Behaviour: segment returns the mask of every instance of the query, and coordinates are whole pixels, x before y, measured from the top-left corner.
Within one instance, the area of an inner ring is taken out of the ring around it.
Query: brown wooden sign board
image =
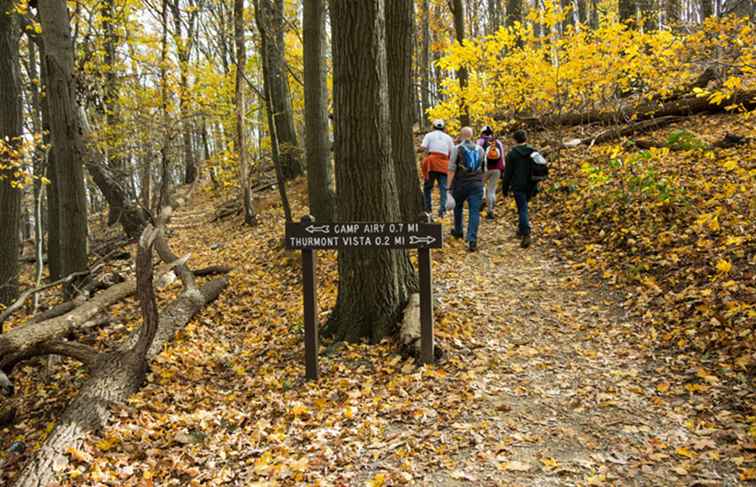
[[[316,249],[350,249],[413,248],[418,250],[420,289],[421,333],[421,363],[430,363],[434,360],[433,327],[432,269],[431,248],[441,248],[443,243],[442,224],[432,224],[430,215],[422,214],[419,223],[387,223],[361,222],[339,223],[316,223],[312,217],[306,216],[298,223],[290,222],[286,224],[285,247],[302,251],[304,321],[305,325],[305,358],[306,378],[311,381],[319,378],[318,352],[319,348],[316,267]]]
[[[339,223],[319,223],[309,222],[295,223],[291,222],[286,224],[285,246],[289,249],[332,249],[367,248],[442,248],[442,225],[429,223],[389,223],[361,222]]]

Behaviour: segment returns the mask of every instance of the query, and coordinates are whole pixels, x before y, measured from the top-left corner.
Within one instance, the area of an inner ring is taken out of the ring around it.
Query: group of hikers
[[[435,119],[432,131],[426,134],[420,146],[426,154],[422,162],[422,174],[424,178],[424,199],[425,211],[432,212],[432,193],[437,182],[440,190],[440,203],[438,214],[442,217],[453,199],[454,226],[451,232],[452,237],[462,239],[464,203],[468,204],[468,222],[466,240],[470,251],[477,251],[477,238],[480,216],[485,200],[488,221],[495,219],[496,188],[498,180],[502,179],[502,191],[505,197],[511,192],[515,200],[518,212],[518,225],[517,236],[524,249],[531,244],[531,229],[528,216],[528,201],[538,192],[538,182],[546,177],[548,169],[545,159],[534,149],[527,144],[527,133],[520,129],[511,134],[514,144],[506,155],[504,144],[496,137],[492,128],[488,126],[483,127],[478,141],[473,140],[474,133],[472,127],[463,127],[460,131],[457,141],[445,132],[445,121]]]

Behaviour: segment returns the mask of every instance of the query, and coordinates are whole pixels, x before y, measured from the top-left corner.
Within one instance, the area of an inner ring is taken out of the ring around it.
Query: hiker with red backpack
[[[433,124],[434,130],[425,135],[420,147],[428,154],[423,160],[421,168],[424,181],[424,201],[425,211],[430,213],[432,209],[432,193],[436,180],[439,184],[440,200],[439,217],[443,217],[446,209],[447,191],[447,173],[450,159],[454,149],[454,141],[444,130],[445,124],[443,120],[435,120]]]
[[[531,229],[528,214],[528,201],[538,192],[537,184],[548,176],[548,168],[547,161],[532,147],[527,144],[527,135],[524,130],[516,130],[513,135],[515,144],[506,157],[505,171],[502,180],[502,190],[505,197],[511,189],[517,206],[518,214],[518,226],[517,235],[521,240],[521,247],[526,248],[531,244]]]
[[[454,209],[454,227],[451,232],[452,237],[459,239],[463,238],[463,222],[464,202],[468,201],[468,221],[467,234],[468,250],[472,252],[477,251],[477,235],[480,219],[480,213],[483,197],[483,177],[485,170],[485,154],[482,147],[472,141],[473,131],[471,127],[463,127],[460,133],[460,142],[456,147],[449,165],[450,185],[453,197],[456,203]]]
[[[494,220],[494,210],[496,199],[496,186],[505,167],[504,148],[503,144],[494,136],[493,129],[489,126],[485,126],[482,131],[478,143],[484,150],[486,157],[486,168],[483,178],[485,193],[485,199],[487,207],[487,220]]]

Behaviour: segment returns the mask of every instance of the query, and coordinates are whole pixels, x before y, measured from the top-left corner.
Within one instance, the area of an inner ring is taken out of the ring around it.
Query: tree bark
[[[413,6],[407,7],[405,0],[386,0],[386,36],[387,68],[392,159],[395,173],[401,219],[405,222],[415,222],[423,210],[423,201],[419,181],[418,167],[414,145],[413,129],[412,64],[412,34],[414,30],[415,14]],[[406,285],[410,292],[418,290],[418,280],[408,252],[400,249],[399,253],[400,263],[403,267],[401,273],[407,278]]]
[[[522,0],[507,0],[507,11],[506,26],[513,26],[515,22],[523,23],[523,15]]]
[[[598,7],[599,3],[599,0],[591,0],[590,24],[590,25],[593,30],[598,30],[600,23]]]
[[[22,123],[21,88],[19,66],[19,43],[20,33],[13,2],[9,0],[0,0],[0,53],[0,98],[0,146],[8,144],[8,149],[12,149],[19,144],[22,133]],[[14,187],[15,180],[13,162],[0,152],[0,227],[4,235],[0,240],[0,304],[8,305],[18,296],[19,225],[21,213],[21,188]],[[11,163],[11,167],[3,168],[7,163]]]
[[[636,0],[619,0],[618,8],[619,10],[619,17],[621,22],[626,22],[630,20],[635,20],[637,16],[636,11]]]
[[[399,206],[394,167],[391,160],[390,122],[385,43],[384,0],[368,0],[357,2],[349,0],[331,0],[330,7],[333,43],[336,172],[339,221],[397,221],[401,214]],[[399,315],[408,296],[405,272],[400,252],[384,249],[339,251],[339,289],[336,307],[327,331],[339,339],[357,341],[366,337],[375,343],[395,331]],[[365,142],[370,140],[370,148],[366,151]]]
[[[468,104],[464,98],[464,91],[466,90],[468,82],[468,73],[466,67],[460,67],[457,71],[457,75],[463,95],[460,100],[460,122],[462,126],[468,126],[471,124]],[[457,42],[462,45],[465,37],[464,8],[462,0],[453,0],[451,4],[453,8],[453,13],[455,33]]]
[[[52,146],[55,162],[55,177],[52,184],[57,185],[59,214],[59,233],[61,274],[66,275],[83,271],[87,268],[87,212],[82,159],[83,153],[78,113],[74,91],[73,68],[73,45],[71,40],[68,11],[65,0],[39,0],[39,9],[42,28],[42,36],[45,48],[45,62],[47,73],[46,100],[48,105]]]
[[[705,19],[714,15],[714,0],[701,0],[702,18]]]
[[[414,146],[412,127],[413,123],[412,84],[412,48],[411,35],[414,23],[414,8],[408,7],[404,0],[386,0],[386,35],[387,69],[391,130],[391,139],[392,157],[399,195],[399,203],[402,221],[415,222],[423,208],[422,195],[419,183],[418,166]]]
[[[430,18],[430,0],[423,0],[421,21],[422,25],[422,39],[421,58],[418,63],[421,71],[421,101],[422,107],[421,128],[430,127],[427,111],[431,106],[430,96],[431,94],[431,68],[430,45],[431,41]]]
[[[328,111],[327,66],[325,58],[325,12],[323,0],[309,0],[304,3],[303,27],[304,41],[304,85],[305,107],[305,142],[307,166],[308,195],[310,210],[316,221],[327,222],[333,221],[335,213],[334,177],[330,154]]]
[[[288,71],[286,66],[284,36],[284,9],[283,0],[255,0],[256,22],[260,33],[262,61],[264,78],[265,90],[272,106],[268,107],[269,114],[269,123],[275,124],[275,131],[278,137],[283,174],[287,179],[293,179],[303,174],[303,168],[294,123],[288,79]],[[271,126],[270,133],[274,132]]]
[[[681,0],[666,0],[665,11],[666,16],[665,23],[667,27],[673,27],[679,23],[681,19]]]
[[[243,80],[246,63],[246,46],[244,36],[244,0],[234,0],[234,31],[236,51],[235,97],[236,111],[236,142],[240,175],[240,183],[243,213],[245,225],[256,225],[256,214],[253,204],[250,184],[249,167],[246,155],[245,126],[246,104]]]

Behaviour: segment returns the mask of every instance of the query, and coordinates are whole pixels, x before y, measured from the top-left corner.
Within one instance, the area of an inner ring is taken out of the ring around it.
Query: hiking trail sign
[[[312,222],[286,223],[286,248],[299,250],[306,249],[391,248],[442,248],[442,229],[440,224],[424,223],[341,223],[319,224]]]
[[[430,249],[441,248],[443,243],[442,224],[433,224],[430,214],[422,213],[419,222],[411,223],[401,222],[393,223],[360,222],[326,223],[315,222],[311,216],[304,216],[299,223],[287,222],[285,229],[285,248],[302,251],[303,284],[304,296],[305,350],[306,379],[311,380],[319,378],[318,353],[319,348],[316,273],[316,250],[377,249],[418,249],[420,288],[421,342],[421,363],[432,363],[434,356],[433,339],[432,276]]]

